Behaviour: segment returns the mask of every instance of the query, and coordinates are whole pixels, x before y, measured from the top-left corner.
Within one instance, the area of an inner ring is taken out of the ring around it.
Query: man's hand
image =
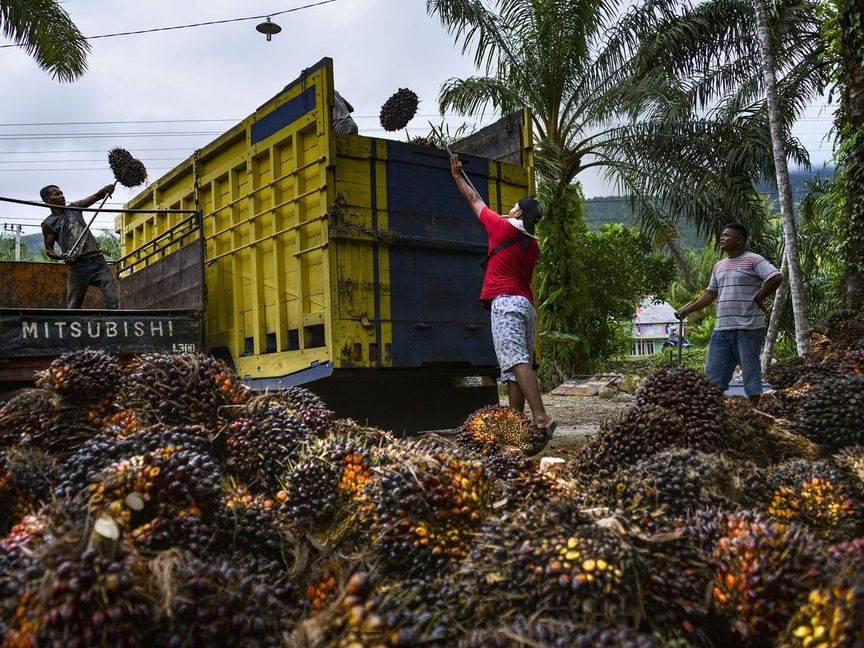
[[[458,178],[462,177],[463,171],[462,162],[458,159],[458,155],[454,154],[450,157],[451,167],[451,173],[454,178]]]
[[[113,195],[115,184],[109,184],[100,189],[96,194],[100,199],[109,196]]]
[[[675,312],[674,315],[678,320],[684,320],[689,313],[688,309],[687,308],[683,308],[678,311]]]

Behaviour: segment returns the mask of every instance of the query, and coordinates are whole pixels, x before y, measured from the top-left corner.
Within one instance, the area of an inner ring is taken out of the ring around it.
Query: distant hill
[[[589,229],[595,231],[603,225],[611,223],[619,223],[623,225],[637,227],[638,223],[628,212],[627,197],[613,195],[596,197],[587,199],[584,220]],[[790,171],[790,181],[796,202],[807,192],[806,183],[818,175],[822,177],[829,176],[833,173],[833,167],[811,171],[797,169]],[[683,248],[699,248],[704,246],[704,239],[697,233],[695,228],[683,223],[680,241]],[[760,193],[772,195],[776,198],[776,190],[765,182],[759,188]]]

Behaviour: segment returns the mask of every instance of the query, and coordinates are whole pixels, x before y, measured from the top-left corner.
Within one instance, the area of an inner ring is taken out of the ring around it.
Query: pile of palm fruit
[[[839,313],[815,328],[813,353],[769,369],[777,388],[754,409],[742,399],[727,399],[696,370],[664,367],[645,383],[632,410],[603,425],[559,472],[540,472],[537,455],[543,444],[529,418],[505,406],[486,407],[471,415],[452,437],[425,435],[405,439],[334,416],[316,396],[302,388],[252,395],[222,363],[202,355],[142,355],[126,366],[99,350],[63,355],[37,376],[36,387],[19,393],[0,408],[0,637],[9,646],[501,646],[789,646],[833,648],[861,646],[864,615],[864,314]]]

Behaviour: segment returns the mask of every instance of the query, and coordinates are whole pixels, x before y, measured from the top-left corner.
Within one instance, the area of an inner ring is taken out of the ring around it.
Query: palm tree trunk
[[[788,287],[788,266],[785,253],[784,253],[781,265],[780,271],[783,278],[783,282],[777,292],[773,302],[770,318],[761,356],[761,364],[763,372],[769,367],[773,356],[773,348],[776,343],[780,327],[783,312],[789,292]]]
[[[839,13],[842,96],[847,123],[841,133],[841,138],[848,143],[841,163],[844,168],[846,187],[845,203],[844,207],[847,238],[845,253],[845,268],[846,307],[855,312],[864,306],[864,62],[862,54],[864,43],[864,29],[859,2],[848,1],[839,3]]]
[[[754,6],[762,58],[763,76],[765,85],[774,160],[780,203],[784,238],[785,252],[789,273],[789,284],[795,324],[796,344],[799,356],[810,350],[809,322],[807,316],[807,307],[798,249],[787,160],[781,123],[781,111],[778,98],[772,40],[772,36],[768,23],[766,0],[754,0]]]
[[[687,254],[674,238],[668,238],[666,242],[667,247],[678,265],[681,272],[682,278],[687,291],[691,293],[696,291],[699,287],[695,282]]]

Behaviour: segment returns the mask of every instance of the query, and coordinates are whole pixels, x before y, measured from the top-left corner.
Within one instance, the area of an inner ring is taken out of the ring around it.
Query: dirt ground
[[[609,399],[602,399],[596,396],[558,396],[544,393],[543,400],[547,411],[558,424],[553,438],[542,454],[548,456],[567,458],[585,441],[586,436],[597,431],[604,420],[618,415],[635,404],[635,396],[620,393]],[[506,397],[501,399],[501,404],[507,405]]]

